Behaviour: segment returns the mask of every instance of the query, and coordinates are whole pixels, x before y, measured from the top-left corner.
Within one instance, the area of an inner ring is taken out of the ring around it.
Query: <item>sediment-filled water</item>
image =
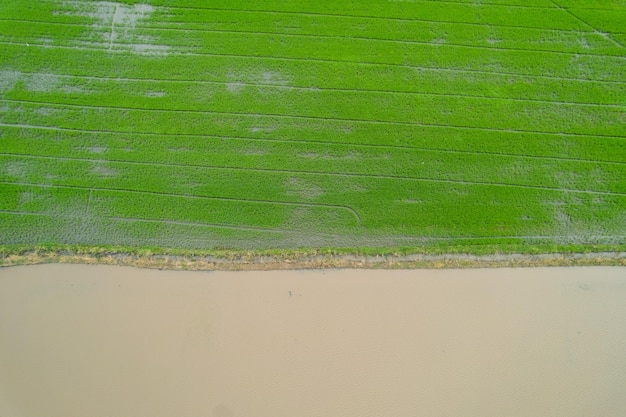
[[[259,272],[173,272],[107,266],[43,265],[0,269],[0,417],[98,417],[147,416],[221,417],[474,416],[479,417],[626,416],[626,268],[558,268],[451,270],[339,270]]]

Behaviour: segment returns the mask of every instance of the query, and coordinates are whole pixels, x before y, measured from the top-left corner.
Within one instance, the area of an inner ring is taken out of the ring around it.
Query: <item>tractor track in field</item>
[[[119,188],[92,187],[72,185],[57,185],[21,182],[0,181],[0,184],[30,187],[83,190],[86,191],[99,191],[151,195],[178,198],[224,201],[229,202],[241,202],[257,204],[267,204],[308,207],[316,207],[337,210],[348,210],[355,218],[358,227],[361,225],[361,219],[359,214],[354,208],[344,205],[336,205],[307,202],[295,202],[272,200],[250,199],[204,196],[185,194],[168,193],[155,191],[135,190],[131,189]]]
[[[405,180],[428,181],[439,181],[443,179],[431,178],[425,178],[380,174],[367,174],[351,172],[307,171],[298,170],[280,169],[225,166],[193,164],[185,164],[154,162],[147,162],[112,159],[101,159],[70,157],[46,156],[12,153],[0,153],[0,158],[1,156],[29,159],[52,160],[73,162],[105,163],[160,167],[179,168],[240,171],[263,172],[291,174],[317,175],[340,176],[350,176],[368,178],[375,178]],[[547,188],[565,192],[574,192],[593,193],[602,191],[558,188],[547,187]],[[529,188],[534,186],[526,184],[492,183],[505,186]],[[477,182],[461,180],[448,180],[452,182],[457,181],[462,184],[493,184],[489,182]],[[614,195],[626,195],[622,193],[614,193]]]
[[[195,168],[237,171],[272,173],[298,175],[309,175],[330,176],[350,178],[363,178],[436,183],[472,186],[479,186],[513,188],[526,189],[577,194],[626,197],[626,193],[607,191],[584,190],[556,187],[541,186],[483,181],[474,181],[401,176],[397,175],[383,175],[313,171],[307,171],[261,168],[248,168],[228,166],[200,166]],[[40,187],[88,189],[108,191],[134,192],[178,197],[203,198],[221,200],[246,201],[253,202],[325,207],[330,208],[341,208],[349,210],[354,214],[360,225],[360,218],[356,210],[348,206],[340,205],[331,205],[312,203],[305,203],[285,202],[266,200],[256,200],[236,199],[175,194],[150,191],[133,190],[127,189],[105,188],[28,183],[0,181],[0,184],[7,184]]]
[[[204,227],[213,228],[229,229],[247,231],[275,233],[299,233],[295,230],[271,228],[265,228],[219,224],[194,222],[176,221],[160,219],[155,219],[132,217],[106,216],[99,216],[104,219],[122,222],[143,222],[169,224],[184,226]],[[90,219],[89,215],[84,216],[66,215],[59,213],[32,212],[22,211],[0,210],[0,213],[19,216],[35,216],[56,218],[79,219]]]
[[[440,20],[397,17],[374,16],[370,15],[358,15],[342,13],[303,12],[268,10],[254,9],[256,10],[249,10],[222,8],[191,7],[183,6],[169,6],[161,6],[165,9],[189,10],[194,11],[219,11],[247,13],[262,13],[278,15],[295,15],[311,17],[322,17],[378,20],[387,21],[410,22],[438,23],[457,24],[461,24],[485,27],[497,27],[541,30],[545,27],[495,24],[466,21]],[[557,30],[565,32],[572,32],[580,28],[564,29],[545,28],[551,30]],[[555,10],[556,8],[551,7],[543,10]]]
[[[394,63],[371,62],[316,58],[264,56],[239,54],[226,54],[180,51],[169,49],[167,51],[168,56],[187,57],[215,57],[256,60],[307,62],[344,64],[348,65],[363,66],[385,67],[427,70],[436,71],[444,71],[458,73],[467,73],[472,74],[516,76],[531,78],[539,78],[552,79],[566,81],[584,81],[600,83],[617,84],[626,84],[626,81],[616,80],[611,80],[589,79],[563,76],[539,74],[506,72],[500,71],[490,71],[471,69],[445,68],[435,67],[424,67],[417,65]],[[122,54],[128,53],[127,49],[114,49],[110,50],[104,47],[98,48],[75,45],[48,45],[43,42],[33,42],[28,44],[32,47],[41,47],[45,49],[67,49],[81,51],[89,51]],[[26,41],[22,42],[8,41],[0,41],[0,44],[13,45],[22,47],[27,44]],[[153,54],[154,58],[164,58],[158,54]],[[611,56],[611,58],[622,58],[615,56]]]
[[[304,233],[321,237],[334,238],[339,238],[343,237],[342,235],[314,232],[303,232],[300,230],[272,228],[265,228],[194,222],[177,221],[158,219],[140,218],[134,217],[102,216],[102,218],[122,222],[140,222],[159,223],[186,226],[231,229],[256,232],[283,233],[299,235]],[[418,236],[388,236],[387,238],[399,241],[413,242],[417,241],[424,242],[472,241],[513,240],[555,240],[572,238],[572,236],[550,235],[515,235],[495,236],[432,236],[428,237]],[[82,219],[89,219],[91,216],[86,216],[80,217],[58,213],[31,212],[23,211],[0,210],[0,214],[5,214],[19,216],[34,216],[55,218]],[[626,239],[626,236],[622,237],[618,236],[595,235],[591,237],[596,241],[611,241],[615,240]],[[455,256],[452,254],[448,255],[438,255],[437,257]],[[462,257],[470,257],[473,255],[458,255]],[[626,251],[622,254],[626,257]]]
[[[304,235],[311,235],[319,237],[332,238],[340,238],[344,236],[340,235],[324,233],[309,231],[304,232],[301,230],[277,228],[267,228],[210,223],[192,222],[132,217],[106,216],[100,216],[101,218],[118,222],[124,222],[128,223],[137,222],[168,224],[180,226],[187,226],[211,228],[235,230],[254,232],[280,234],[287,234],[297,236]],[[0,210],[0,214],[5,214],[19,216],[33,216],[55,218],[78,219],[89,220],[93,216],[86,215],[84,216],[66,215],[59,213],[29,212],[25,211]]]
[[[370,20],[388,20],[405,22],[407,21],[435,25],[473,26],[493,28],[501,28],[525,31],[564,33],[570,34],[575,33],[596,34],[599,32],[594,29],[590,30],[570,29],[561,29],[545,27],[532,27],[512,25],[503,25],[488,23],[481,23],[419,19],[386,18],[362,16],[332,15],[317,14],[313,16],[320,16],[335,17],[340,19],[346,17],[355,19]],[[236,9],[220,9],[194,8],[167,6],[168,9],[184,9],[214,11],[218,11],[232,13],[257,14],[289,14],[311,16],[310,14],[306,14],[295,12],[263,11],[256,11]],[[57,22],[45,20],[10,18],[0,18],[0,21],[16,21],[21,22],[44,23],[55,25],[82,26],[87,26],[82,22]],[[165,24],[181,25],[186,24],[197,24],[202,22],[194,21],[182,21],[166,20]],[[168,27],[161,25],[155,26],[151,26],[139,23],[135,28],[160,29],[168,29]],[[578,10],[595,10],[614,11],[608,9],[576,8]],[[105,26],[95,24],[89,27],[99,27],[106,28]],[[385,38],[373,38],[371,39],[394,40]],[[611,32],[615,34],[626,32]],[[554,10],[555,6],[548,8]],[[586,24],[587,28],[593,26]],[[201,29],[188,29],[192,31]]]
[[[480,6],[492,6],[509,9],[512,8],[527,9],[531,9],[554,10],[555,7],[551,6],[529,5],[506,3],[499,3],[479,0],[479,2],[459,1],[449,0],[416,0],[411,3],[433,3],[438,4],[442,3],[449,4],[455,4],[463,6],[471,6],[475,7]],[[607,11],[613,11],[614,9],[597,8],[597,7],[592,8],[588,7],[575,7],[578,9]],[[211,10],[226,10],[219,8],[211,8]],[[171,6],[171,8],[183,8],[180,6]],[[240,9],[232,9],[230,10],[244,11]],[[251,12],[255,12],[258,10],[254,10]],[[284,13],[290,13],[289,11]]]
[[[626,48],[622,44],[618,42],[609,35],[611,34],[604,34],[594,26],[590,24],[585,20],[581,18],[568,9],[563,7],[554,0],[549,1],[556,6],[556,7],[575,19],[576,20],[582,23],[586,26],[592,29],[593,32],[600,35],[603,35],[603,37],[611,42],[615,45],[623,49]]]
[[[491,46],[470,44],[449,42],[438,44],[431,41],[408,40],[357,36],[334,35],[318,34],[301,34],[278,32],[241,30],[209,29],[186,28],[159,26],[138,26],[137,30],[160,31],[171,31],[188,33],[194,32],[245,35],[264,36],[270,36],[274,37],[278,36],[307,38],[316,39],[330,39],[351,40],[371,42],[383,42],[400,44],[405,45],[419,45],[432,46],[437,45],[438,48],[455,47],[485,50],[510,51],[553,54],[573,56],[587,56],[603,58],[622,58],[622,55],[616,54],[605,54],[576,51],[562,51],[550,49],[543,49]],[[111,50],[113,46],[113,38],[115,34],[114,23],[108,27],[89,24],[75,23],[53,22],[23,19],[0,19],[0,21],[8,21],[32,24],[48,24],[60,26],[76,26],[94,28],[106,29],[111,33],[109,45],[106,49]],[[189,45],[176,45],[184,47],[194,47]],[[622,48],[624,47],[613,41],[617,46]]]
[[[295,143],[302,144],[340,146],[352,148],[358,147],[386,149],[402,151],[410,150],[415,151],[437,153],[481,156],[526,159],[532,159],[561,162],[587,163],[597,165],[610,165],[625,166],[626,162],[582,159],[551,156],[526,155],[501,153],[481,151],[471,151],[444,149],[404,146],[346,143],[314,141],[288,140],[244,137],[200,135],[203,138],[226,139],[240,141],[252,141],[276,143]],[[95,161],[105,161],[97,159],[86,159],[67,157],[58,157],[34,154],[12,153],[0,152],[0,155],[9,156],[16,156],[38,158],[48,158],[64,160],[71,160],[73,159]],[[79,130],[68,129],[60,131],[73,131],[98,134],[132,134],[145,135],[140,133],[130,132],[83,131]],[[15,125],[9,125],[0,123],[0,127],[38,128],[40,127],[30,127]],[[114,162],[133,163],[133,161],[125,160],[115,160],[107,159],[106,161]],[[187,135],[175,135],[175,137],[185,136]],[[140,160],[135,163],[143,163]]]
[[[61,108],[59,107],[120,111],[131,111],[157,113],[168,113],[218,115],[265,118],[309,120],[317,121],[346,122],[358,124],[371,124],[401,126],[426,127],[481,131],[484,132],[503,132],[525,134],[538,134],[551,136],[568,137],[587,137],[591,136],[616,139],[626,139],[626,136],[621,136],[595,133],[593,134],[577,132],[565,132],[526,130],[507,128],[491,128],[479,126],[470,126],[433,123],[405,122],[385,120],[367,119],[358,119],[331,117],[294,115],[275,113],[258,113],[236,112],[171,109],[162,109],[115,106],[103,106],[82,104],[60,103],[56,103],[34,100],[12,99],[0,98],[0,101],[11,103],[33,104]]]
[[[221,8],[195,8],[180,6],[164,6],[165,8],[170,9],[213,11],[218,11],[232,13],[259,14],[297,15],[308,17],[325,17],[343,19],[379,20],[390,21],[423,23],[433,25],[439,24],[444,25],[464,26],[513,29],[524,31],[536,31],[562,33],[574,33],[579,32],[591,34],[596,33],[595,29],[591,30],[581,30],[581,28],[566,29],[513,25],[506,25],[491,23],[481,23],[466,21],[458,21],[442,20],[390,17],[368,16],[341,14],[308,13],[302,12],[255,10],[229,9]],[[189,23],[196,24],[199,22],[189,21],[167,21],[167,23],[184,24]],[[593,10],[614,11],[609,9],[577,8],[583,10]],[[555,7],[547,7],[548,10],[555,10]]]
[[[6,127],[20,129],[30,129],[52,131],[84,133],[91,134],[133,135],[148,136],[205,138],[278,143],[291,143],[332,146],[387,149],[396,150],[407,150],[440,153],[461,154],[483,156],[504,157],[524,159],[533,159],[583,163],[617,165],[626,165],[626,162],[602,160],[594,160],[553,156],[531,155],[503,153],[482,151],[476,151],[445,149],[405,146],[399,145],[385,145],[341,142],[283,139],[274,139],[254,137],[209,135],[199,134],[174,134],[146,132],[118,131],[90,130],[18,124],[8,124],[0,123],[0,127]],[[16,155],[37,157],[38,155],[11,153],[0,153],[0,155]]]
[[[370,20],[388,20],[404,22],[408,21],[433,25],[445,25],[481,27],[510,29],[524,31],[548,32],[559,33],[566,33],[570,34],[575,33],[596,34],[595,30],[562,29],[543,27],[530,27],[511,25],[503,25],[484,23],[479,23],[422,19],[413,19],[391,18],[391,19],[376,17],[317,14],[313,16],[322,16],[342,18],[346,17],[355,19]],[[235,9],[215,9],[195,8],[194,10],[219,11],[231,13],[258,14],[285,14],[304,15],[297,12],[259,11],[255,11]],[[0,21],[10,21],[40,23],[44,23],[54,25],[81,26],[87,26],[88,24],[81,22],[57,22],[45,20],[10,18],[0,18]],[[197,24],[202,22],[194,21],[182,21],[166,20],[165,24],[181,25],[184,24]],[[139,23],[136,28],[160,29],[161,28],[167,29],[167,27],[161,26],[151,26]],[[106,26],[94,24],[88,26],[96,28],[106,28]],[[172,7],[168,6],[169,9],[190,9],[185,7]],[[602,10],[600,9],[580,9],[583,10]],[[372,38],[375,39],[385,39],[383,38]],[[304,14],[306,17],[310,15]]]
[[[141,29],[155,30],[157,31],[162,30],[192,32],[255,35],[266,36],[273,36],[298,37],[320,39],[336,39],[394,43],[408,45],[421,45],[430,46],[437,45],[438,48],[455,47],[485,50],[510,51],[523,52],[542,53],[575,56],[589,56],[603,58],[622,58],[623,56],[619,55],[579,52],[561,51],[546,49],[518,48],[512,47],[503,47],[457,43],[447,41],[441,44],[426,41],[379,38],[356,36],[329,35],[311,34],[296,34],[276,32],[245,31],[241,30],[193,29],[172,28],[158,27],[142,27]],[[617,46],[624,47],[618,44]]]
[[[327,91],[332,92],[342,92],[364,94],[384,94],[406,96],[418,95],[421,96],[434,96],[475,99],[496,100],[523,102],[531,102],[535,103],[574,106],[618,108],[626,110],[626,104],[605,103],[574,102],[555,100],[549,100],[526,98],[448,93],[440,93],[416,91],[403,91],[371,89],[338,88],[330,87],[311,87],[262,83],[242,82],[237,80],[236,84],[240,86],[284,90],[294,90],[313,93],[314,94]],[[30,75],[47,76],[65,78],[72,78],[96,81],[158,83],[187,84],[230,85],[234,81],[190,80],[162,79],[150,78],[110,77],[34,72],[27,72],[21,71],[20,75]]]
[[[450,0],[417,0],[412,3],[433,3],[438,4],[443,3],[450,4],[454,4],[462,6],[489,6],[489,7],[493,6],[501,8],[540,9],[554,10],[554,6],[527,5],[512,3],[500,3],[480,0],[479,3],[474,3],[466,1]],[[600,8],[596,7],[575,7],[578,8],[588,10],[594,10],[611,11],[615,9]],[[186,8],[182,6],[160,6],[158,7],[181,8]],[[83,0],[72,0],[76,3],[87,3]],[[213,8],[206,8],[210,10],[227,10],[229,9]],[[237,11],[244,11],[240,9],[231,9]],[[257,10],[253,10],[255,13]]]
[[[293,229],[275,228],[269,228],[211,223],[194,222],[160,219],[155,219],[136,217],[106,216],[98,216],[101,218],[118,222],[124,222],[128,223],[137,222],[167,224],[181,226],[186,226],[212,228],[276,234],[286,234],[295,236],[299,236],[303,235],[321,237],[331,239],[340,239],[345,237],[344,235],[328,233],[322,233],[318,231],[306,231]],[[93,215],[87,214],[83,216],[69,215],[61,213],[31,212],[26,211],[0,210],[0,214],[20,216],[32,216],[53,218],[76,219],[88,220],[93,219]],[[200,238],[198,242],[203,242]],[[493,239],[485,237],[484,239]],[[482,238],[475,238],[479,240]],[[464,238],[458,238],[463,240]]]
[[[423,41],[406,41],[373,39],[371,38],[361,38],[361,40],[369,41],[392,42],[404,44],[412,44],[431,47],[439,49],[446,48],[463,48],[477,50],[509,51],[530,53],[535,54],[550,54],[567,55],[573,57],[586,57],[601,58],[622,60],[626,61],[626,57],[619,55],[596,54],[576,52],[562,52],[558,51],[495,47],[448,43],[440,44]],[[199,47],[191,45],[183,45],[183,47],[168,45],[163,45],[168,47],[167,53],[189,56],[220,56],[221,54],[202,52]],[[329,38],[352,39],[358,40],[360,38],[344,37],[338,37],[314,35],[302,35],[278,33],[251,32],[237,31],[211,30],[212,33],[238,34],[260,35],[269,36],[293,36],[326,39]],[[334,60],[331,62],[349,62],[370,64],[391,65],[401,66],[402,64],[390,62],[373,62],[338,60]],[[253,55],[249,57],[264,58],[297,59],[306,59],[308,58],[290,57],[276,57],[271,55],[263,56]],[[113,43],[109,43],[99,48],[91,48],[94,49],[112,52]],[[81,46],[69,45],[44,45],[47,47],[74,47],[74,49],[85,48]],[[116,42],[115,46],[123,46],[127,45],[132,46],[133,42]],[[326,58],[311,58],[310,61],[331,61]],[[247,55],[229,54],[222,54],[225,56],[245,56]],[[32,45],[37,45],[33,41]]]

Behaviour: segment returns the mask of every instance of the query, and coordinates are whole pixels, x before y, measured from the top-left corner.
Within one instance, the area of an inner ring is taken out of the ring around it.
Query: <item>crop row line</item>
[[[269,32],[239,31],[219,30],[209,30],[203,29],[202,31],[213,33],[259,35],[312,38],[329,39],[350,39],[395,43],[407,45],[419,45],[434,46],[441,49],[456,48],[462,48],[476,50],[515,51],[542,54],[554,54],[572,56],[589,56],[603,58],[626,59],[618,55],[597,54],[591,53],[532,49],[516,48],[509,48],[493,46],[485,46],[461,44],[448,42],[440,43],[421,41],[410,41],[381,39],[362,37],[335,36],[329,35],[314,35],[308,34],[304,35]],[[132,45],[132,42],[113,42],[112,35],[106,47],[100,49],[112,50],[113,45]],[[177,53],[187,54],[184,49],[177,46]],[[164,30],[176,30],[188,32],[188,29],[161,29]],[[171,48],[173,45],[165,45]],[[195,52],[199,54],[204,53]]]
[[[433,3],[437,4],[444,3],[455,4],[463,6],[472,6],[477,10],[484,10],[486,5],[488,9],[492,7],[510,9],[510,8],[533,9],[537,9],[550,10],[555,8],[551,6],[531,5],[504,3],[500,3],[480,0],[476,2],[453,0],[418,0],[411,3]],[[576,6],[576,9],[609,11],[613,11],[615,9],[608,8]],[[163,7],[172,9],[183,8],[189,8],[184,6],[163,6]],[[82,0],[73,0],[74,3],[89,3],[88,1]],[[214,8],[207,8],[207,10],[228,10],[230,9]],[[249,10],[236,9],[231,9],[237,11],[247,11]],[[189,7],[196,9],[203,9],[198,7]],[[250,10],[252,12],[256,12],[259,10]]]
[[[497,3],[491,2],[487,2],[480,0],[479,3],[472,3],[464,1],[444,0],[418,0],[411,3],[434,3],[438,4],[442,3],[455,4],[465,6],[472,6],[477,9],[484,9],[484,6],[490,7],[493,6],[497,8],[512,8],[535,9],[553,9],[553,7],[547,6],[530,5],[508,4]],[[182,6],[172,6],[174,7],[166,6],[169,8],[182,8]],[[255,10],[251,10],[254,12]]]
[[[359,227],[361,224],[361,218],[357,211],[352,207],[345,205],[338,205],[304,202],[295,202],[272,200],[250,199],[246,199],[226,197],[201,196],[186,194],[180,194],[119,188],[88,187],[72,185],[63,185],[41,184],[21,182],[16,182],[0,181],[0,184],[46,188],[69,189],[75,189],[89,191],[104,191],[148,195],[152,195],[169,197],[208,200],[240,202],[259,204],[281,205],[288,206],[313,207],[319,207],[327,209],[334,209],[347,210],[354,216]]]
[[[299,175],[309,175],[352,178],[376,179],[438,183],[448,184],[478,186],[527,189],[582,194],[626,197],[626,193],[607,191],[583,190],[573,189],[558,187],[538,186],[525,184],[515,184],[485,181],[474,181],[462,180],[412,177],[397,175],[384,175],[311,171],[263,168],[248,168],[229,166],[223,166],[219,167],[211,166],[198,166],[205,169],[223,170],[233,171],[286,174]],[[275,203],[282,204],[317,206],[331,208],[342,208],[350,210],[357,218],[360,225],[360,218],[355,210],[348,206],[327,205],[323,204],[309,203],[277,202]],[[253,200],[231,199],[235,201],[247,201],[267,203],[271,204],[276,202],[267,200]],[[103,189],[113,191],[125,191],[132,192],[136,190],[114,189]],[[208,198],[230,200],[230,198],[212,197],[196,197],[201,198]],[[193,199],[196,196],[175,194],[170,194],[176,196],[188,196]],[[31,185],[26,183],[13,183],[19,185]],[[156,194],[171,195],[164,193],[154,193]]]
[[[597,28],[575,14],[570,10],[563,7],[554,0],[550,0],[556,7],[583,24],[592,29],[594,33],[599,34],[616,45],[621,48],[626,48],[622,44],[618,42],[614,39],[608,34],[604,33],[597,29]]]
[[[434,24],[451,24],[456,26],[460,25],[475,26],[491,28],[497,28],[518,29],[526,31],[548,31],[562,33],[597,33],[595,29],[588,31],[581,30],[580,28],[572,29],[562,29],[546,27],[511,25],[488,23],[480,23],[464,21],[440,20],[413,18],[387,17],[359,15],[337,14],[302,12],[284,11],[256,10],[229,9],[227,8],[204,8],[176,6],[166,6],[170,9],[175,9],[211,11],[223,11],[237,13],[241,13],[291,15],[297,15],[309,17],[327,17],[345,19],[378,20],[404,22],[416,22]],[[198,23],[200,22],[185,22],[169,21],[173,23],[177,24]],[[609,10],[607,9],[579,8],[585,10]],[[549,9],[553,10],[555,8],[551,7]]]
[[[197,32],[235,34],[268,35],[274,36],[297,37],[331,39],[339,39],[362,40],[372,42],[381,42],[394,43],[408,45],[424,45],[431,46],[435,45],[439,48],[445,48],[450,46],[464,48],[484,50],[516,51],[555,54],[573,56],[591,56],[605,58],[619,58],[619,55],[610,55],[597,53],[581,52],[571,52],[546,49],[522,48],[492,46],[476,45],[448,42],[440,43],[412,40],[405,40],[356,36],[323,35],[321,34],[300,34],[272,32],[234,30],[198,29],[170,28],[162,28],[144,27],[148,29],[190,32]]]
[[[439,43],[422,41],[359,36],[336,35],[301,33],[303,34],[279,32],[237,30],[209,29],[151,26],[141,26],[141,29],[172,31],[195,32],[237,34],[269,35],[278,36],[305,37],[314,38],[349,39],[386,42],[405,44],[425,45],[429,46],[436,45],[440,47],[452,46],[491,50],[516,51],[559,54],[564,55],[587,56],[592,56],[609,58],[620,57],[621,55],[604,54],[578,51],[574,52],[562,51],[550,49],[544,49],[475,45],[464,43],[455,43],[449,42]],[[598,34],[612,42],[617,46],[623,48],[623,46],[602,32],[596,30],[593,34]],[[556,31],[550,29],[537,29],[540,31],[545,32]],[[171,22],[177,24],[185,24],[185,22]],[[73,23],[69,25],[85,25]],[[571,33],[571,31],[563,31],[566,33]],[[49,23],[47,22],[41,21],[41,23]],[[62,25],[65,23],[57,23]]]
[[[546,49],[522,48],[489,46],[447,42],[439,44],[432,42],[412,40],[406,40],[383,38],[379,38],[360,36],[350,36],[319,34],[301,34],[261,31],[233,30],[207,29],[166,27],[143,26],[140,28],[149,30],[166,31],[216,33],[229,34],[240,34],[270,36],[276,36],[323,39],[361,40],[371,42],[381,42],[394,43],[408,45],[424,45],[431,46],[436,45],[440,48],[453,47],[487,50],[516,51],[564,55],[571,56],[589,56],[605,58],[620,58],[620,56],[586,52],[571,52]],[[114,23],[107,27],[99,25],[89,25],[78,23],[51,22],[25,19],[0,19],[0,21],[8,21],[41,24],[47,24],[63,26],[77,26],[106,29],[111,33],[110,40],[107,49],[111,49],[114,44],[113,38],[114,30]],[[122,45],[127,43],[121,42],[115,43]]]
[[[611,84],[626,84],[626,81],[608,80],[592,80],[580,78],[549,75],[528,74],[497,71],[488,71],[467,69],[429,67],[424,67],[416,65],[372,62],[341,60],[332,59],[283,57],[234,54],[221,54],[201,52],[175,51],[168,49],[166,54],[171,54],[182,57],[215,57],[254,60],[260,61],[264,60],[306,62],[313,62],[326,64],[331,63],[361,66],[404,68],[416,70],[431,70],[461,73],[491,75],[499,75],[518,76],[530,78],[539,78],[552,79],[564,81],[574,81],[591,82]],[[0,44],[13,45],[24,47],[29,45],[46,49],[67,49],[71,50],[116,53],[123,54],[129,51],[121,49],[91,48],[83,46],[49,45],[42,42],[36,42],[30,43],[22,42],[0,41]],[[163,58],[163,55],[155,54],[154,57]]]
[[[227,8],[203,7],[175,6],[165,6],[166,9],[188,10],[195,11],[225,11],[239,13],[260,13],[282,15],[297,15],[309,17],[334,17],[354,19],[366,19],[388,21],[411,22],[441,23],[462,24],[477,26],[517,28],[522,29],[543,29],[538,27],[515,25],[491,24],[468,22],[449,20],[439,20],[399,17],[389,17],[365,15],[357,15],[341,13],[302,12],[269,10],[247,10]],[[568,32],[574,31],[562,29],[559,31]]]
[[[265,117],[281,119],[313,120],[316,121],[347,122],[359,124],[367,124],[401,126],[409,126],[443,128],[489,132],[528,133],[556,136],[583,137],[593,136],[616,139],[625,139],[626,136],[618,136],[602,134],[595,134],[591,135],[582,133],[568,132],[551,132],[527,130],[515,129],[504,129],[458,125],[453,125],[430,123],[389,121],[385,120],[340,118],[334,117],[308,116],[268,113],[253,113],[235,112],[171,109],[150,109],[134,107],[103,106],[79,104],[59,103],[55,103],[32,100],[19,100],[0,98],[0,100],[9,103],[35,104],[51,107],[65,107],[85,109],[114,110],[160,113],[200,114],[208,115],[213,114],[231,116],[256,117]]]
[[[488,71],[468,69],[448,68],[426,67],[413,65],[395,64],[379,64],[384,65],[404,67],[419,70],[424,70],[439,71],[457,73],[479,74],[484,75],[494,75],[513,76],[529,78],[546,79],[564,81],[589,82],[608,84],[626,84],[626,81],[608,80],[598,80],[570,77],[551,75],[527,74],[507,72],[497,71]],[[367,63],[364,65],[378,65],[375,63]]]
[[[527,155],[482,151],[477,151],[446,149],[396,145],[370,144],[347,142],[317,141],[311,140],[283,139],[272,139],[255,137],[237,136],[229,136],[194,134],[180,134],[144,132],[120,131],[90,130],[19,124],[10,124],[0,123],[0,127],[6,127],[20,129],[26,129],[59,131],[92,134],[104,134],[146,136],[179,137],[205,138],[212,139],[223,139],[239,141],[251,141],[277,143],[289,143],[347,147],[352,148],[368,148],[397,150],[420,151],[439,153],[461,154],[487,156],[500,157],[508,157],[524,159],[532,159],[562,161],[581,163],[585,163],[615,165],[626,165],[626,162],[611,161],[603,160],[593,160],[578,158],[572,158],[553,156]]]
[[[565,235],[520,235],[514,236],[509,235],[507,236],[479,236],[473,237],[469,236],[457,237],[432,237],[410,236],[393,236],[395,240],[411,241],[415,240],[432,241],[461,240],[484,240],[507,239],[543,240],[544,239],[567,239],[572,237]],[[598,240],[626,240],[626,236],[597,235],[593,235],[588,238]]]
[[[519,29],[525,31],[553,32],[560,33],[602,33],[595,30],[583,31],[579,29],[562,29],[543,27],[536,27],[509,25],[504,25],[484,23],[422,19],[389,18],[369,16],[355,16],[328,14],[315,14],[315,16],[322,16],[344,18],[344,17],[367,20],[378,20],[407,21],[434,24],[452,24],[456,26],[475,26],[493,28]],[[199,10],[222,11],[250,14],[249,13],[258,14],[262,13],[269,14],[280,14],[307,15],[306,13],[298,12],[258,11],[231,9],[199,8]],[[0,21],[20,21],[27,22],[66,25],[85,26],[85,23],[75,22],[57,22],[44,20],[5,18],[0,18]],[[208,23],[206,22],[167,21],[168,24],[182,25],[192,23]],[[155,26],[143,25],[140,23],[134,27],[143,28],[152,28],[157,29],[166,28],[163,26]],[[597,9],[579,8],[586,10],[605,10],[603,9]],[[97,24],[92,27],[102,27]],[[178,8],[188,9],[183,6]]]
[[[625,105],[617,104],[574,102],[525,98],[505,97],[465,94],[439,93],[416,91],[399,91],[391,90],[317,87],[291,86],[276,84],[230,81],[190,80],[179,80],[148,78],[85,76],[69,74],[58,74],[39,72],[19,72],[23,75],[37,75],[53,77],[69,78],[73,78],[96,81],[133,82],[148,82],[153,83],[157,82],[188,84],[231,85],[236,84],[237,86],[267,88],[313,92],[323,91],[356,93],[375,94],[433,96],[469,98],[492,100],[500,100],[522,102],[531,102],[547,104],[595,107],[621,108]]]
[[[468,236],[462,236],[456,237],[452,236],[448,237],[432,237],[410,236],[393,236],[393,239],[397,241],[406,241],[410,242],[416,240],[428,242],[441,242],[461,240],[479,240],[483,241],[487,240],[500,240],[504,239],[508,240],[512,239],[527,240],[563,240],[572,239],[572,236],[562,235],[520,235],[518,236],[478,236],[474,237]],[[584,238],[595,242],[602,240],[612,242],[616,241],[621,242],[626,241],[626,236],[621,236],[591,235]]]

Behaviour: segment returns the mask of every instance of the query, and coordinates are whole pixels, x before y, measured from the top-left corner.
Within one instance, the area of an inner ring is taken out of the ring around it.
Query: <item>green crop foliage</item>
[[[148,248],[175,251],[361,248],[362,253],[423,251],[484,253],[501,249],[531,252],[561,248],[626,247],[626,35],[623,28],[626,7],[622,1],[531,0],[381,2],[377,1],[203,1],[155,0],[106,2],[77,0],[14,0],[0,3],[0,245],[7,247]]]

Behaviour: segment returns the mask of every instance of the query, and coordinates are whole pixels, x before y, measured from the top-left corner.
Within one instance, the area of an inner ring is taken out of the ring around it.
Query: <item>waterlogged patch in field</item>
[[[13,17],[7,20],[0,35],[0,39],[12,42],[27,40],[27,47],[31,44],[52,47],[73,47],[80,50],[89,48],[122,51],[145,55],[161,55],[167,53],[168,46],[156,43],[157,38],[149,34],[138,32],[135,27],[150,18],[156,9],[152,5],[139,3],[129,4],[118,2],[96,1],[90,2],[78,0],[76,1],[44,1],[40,10],[36,11],[22,3],[11,5],[6,17]],[[63,36],[50,36],[63,27]],[[47,15],[50,19],[41,19],[42,15]]]
[[[450,2],[332,2],[220,1],[216,2],[144,0],[140,2],[46,0],[36,3],[19,0],[0,4],[0,244],[109,244],[190,248],[264,248],[453,245],[478,245],[482,243],[623,244],[626,238],[626,38],[620,24],[626,8],[621,2],[546,1]]]

